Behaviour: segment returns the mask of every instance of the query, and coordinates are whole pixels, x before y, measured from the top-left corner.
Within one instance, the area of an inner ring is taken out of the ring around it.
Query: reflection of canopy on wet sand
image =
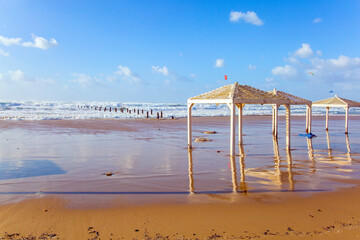
[[[329,132],[326,132],[326,141],[327,149],[325,150],[312,150],[315,152],[314,157],[318,160],[322,162],[324,162],[339,165],[351,165],[353,160],[351,155],[351,151],[349,138],[348,134],[345,134],[346,151],[343,151],[339,149],[335,149],[331,147],[331,141],[330,137]]]
[[[259,168],[248,168],[245,172],[247,177],[253,177],[258,179],[257,182],[266,185],[276,186],[280,188],[287,181],[289,185],[289,190],[294,190],[294,183],[292,167],[292,158],[290,150],[286,150],[287,159],[286,171],[282,171],[281,158],[279,151],[279,147],[277,138],[273,137],[274,159],[274,166],[273,170],[269,170],[267,167]]]
[[[268,169],[264,170],[260,168],[250,168],[246,169],[245,162],[245,156],[244,146],[240,146],[239,149],[240,153],[239,154],[240,178],[240,183],[238,180],[238,174],[236,164],[236,157],[230,155],[230,161],[232,180],[232,192],[241,192],[246,193],[248,190],[248,185],[246,181],[246,177],[254,177],[257,179],[257,183],[265,184],[267,185],[282,186],[285,182],[289,182],[289,190],[294,190],[294,184],[292,168],[292,161],[291,152],[287,149],[287,165],[286,172],[281,172],[281,156],[280,158],[278,143],[277,138],[274,137],[274,171],[269,171]],[[189,190],[190,194],[196,193],[194,184],[193,167],[193,162],[192,151],[190,148],[188,151],[189,167]]]

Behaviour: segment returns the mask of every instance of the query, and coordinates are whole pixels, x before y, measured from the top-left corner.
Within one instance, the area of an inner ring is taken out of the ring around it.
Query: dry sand
[[[314,191],[309,194],[301,194],[295,191],[244,192],[240,193],[214,194],[203,194],[208,198],[221,199],[217,201],[196,201],[192,203],[178,203],[162,201],[158,203],[152,201],[139,204],[111,204],[98,207],[82,207],[72,204],[72,196],[46,195],[6,204],[0,206],[0,236],[5,239],[360,239],[360,193],[359,180],[353,179],[338,180],[339,186],[352,184],[355,186],[332,191],[318,192]],[[0,122],[1,129],[18,128],[71,132],[75,131],[96,132],[107,131],[108,127],[114,131],[135,131],[144,126],[171,131],[186,131],[186,119],[179,120],[147,121],[138,120],[134,121],[118,121],[108,120],[105,127],[99,127],[99,120],[87,121],[46,121],[19,123]],[[207,118],[206,122],[218,132],[217,126],[228,125],[227,118]],[[267,117],[246,117],[247,125],[256,125],[268,119]],[[194,118],[195,127],[201,126],[205,120],[201,118]],[[319,127],[322,123],[323,117],[315,118]],[[242,200],[232,201],[234,195]],[[86,206],[87,199],[85,195],[82,200]],[[350,119],[358,121],[358,116]],[[343,118],[338,117],[339,122]]]

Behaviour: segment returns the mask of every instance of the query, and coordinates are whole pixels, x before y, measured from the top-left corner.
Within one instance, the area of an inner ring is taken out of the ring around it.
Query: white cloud
[[[0,55],[5,56],[10,56],[10,53],[6,52],[0,48]]]
[[[316,54],[319,56],[322,56],[322,51],[318,50],[316,50]]]
[[[318,23],[322,22],[322,18],[317,17],[317,19],[316,17],[313,21],[313,23]]]
[[[138,75],[133,73],[129,68],[125,66],[119,65],[118,68],[119,70],[114,73],[114,74],[122,77],[122,79],[128,81],[130,83],[141,83],[142,81],[142,80]]]
[[[284,67],[280,66],[276,67],[273,69],[272,68],[272,73],[273,75],[277,75],[281,76],[285,78],[290,77],[294,77],[297,73],[297,69],[290,65],[285,65]]]
[[[165,66],[162,67],[158,66],[152,66],[152,71],[156,73],[159,73],[165,76],[168,76],[169,75],[169,71],[167,67]]]
[[[249,64],[248,69],[251,70],[256,70],[257,66],[255,65]]]
[[[87,87],[93,84],[94,80],[94,78],[88,75],[80,73],[73,73],[73,78],[74,76],[73,82],[80,84],[83,87]]]
[[[45,50],[58,45],[57,41],[53,38],[52,38],[48,40],[42,37],[37,36],[34,34],[32,34],[33,43],[32,41],[22,43],[22,46],[26,47],[30,47],[39,48]]]
[[[295,51],[294,56],[302,58],[306,58],[310,57],[313,53],[313,51],[310,46],[309,44],[305,43],[304,44],[303,42],[302,47]]]
[[[32,86],[36,85],[53,84],[55,81],[53,79],[49,78],[44,78],[32,77],[26,76],[24,72],[20,70],[11,70],[6,73],[2,74],[0,74],[1,75],[0,79],[10,84],[15,83],[17,83],[23,85],[27,85]]]
[[[224,67],[225,63],[224,59],[217,59],[215,62],[214,67],[216,68],[220,68]]]
[[[315,58],[311,60],[312,66],[312,68],[314,68],[317,70],[321,70],[330,72],[339,71],[346,71],[353,70],[355,69],[360,70],[360,58],[357,57],[353,58],[348,57],[343,55],[341,55],[336,59],[325,59]]]
[[[251,11],[247,11],[246,13],[234,11],[231,11],[230,16],[230,21],[233,22],[237,22],[241,19],[248,23],[250,23],[259,26],[263,25],[263,21],[260,19],[259,18],[255,12]]]
[[[0,44],[7,46],[16,45],[20,45],[22,40],[22,38],[11,38],[5,37],[0,35]]]

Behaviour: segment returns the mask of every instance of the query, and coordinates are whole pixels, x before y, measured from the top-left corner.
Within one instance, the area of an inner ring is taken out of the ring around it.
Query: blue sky
[[[343,97],[360,101],[360,2],[354,1],[87,1],[70,1],[0,0],[0,100],[67,100],[137,102],[185,102],[188,98],[237,81],[264,90],[279,89],[310,100],[332,97],[331,90]],[[223,79],[226,74],[229,80]]]

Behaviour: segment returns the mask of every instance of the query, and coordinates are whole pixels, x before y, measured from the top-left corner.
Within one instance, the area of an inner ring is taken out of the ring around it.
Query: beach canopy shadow
[[[4,180],[13,179],[43,176],[61,174],[67,173],[51,160],[0,160],[0,180]]]

